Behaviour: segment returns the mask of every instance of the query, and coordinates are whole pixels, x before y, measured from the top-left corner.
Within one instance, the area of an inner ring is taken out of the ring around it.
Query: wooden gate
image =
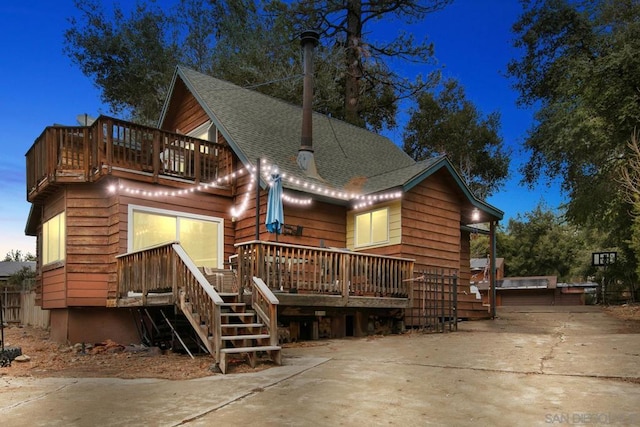
[[[430,270],[416,273],[413,282],[413,288],[411,308],[407,309],[405,313],[405,323],[407,327],[417,328],[427,332],[441,332],[457,330],[457,286],[458,278],[456,272],[444,270]]]

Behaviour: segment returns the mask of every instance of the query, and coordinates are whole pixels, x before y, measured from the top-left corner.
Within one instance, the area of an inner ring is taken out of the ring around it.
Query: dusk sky
[[[0,68],[0,123],[5,151],[0,158],[0,185],[3,190],[4,205],[0,217],[0,257],[14,249],[35,254],[35,238],[23,235],[31,204],[26,201],[25,154],[46,126],[55,124],[76,125],[76,116],[85,113],[94,116],[111,113],[101,102],[99,92],[88,77],[84,76],[63,52],[63,32],[69,26],[67,18],[77,13],[71,0],[55,0],[19,1],[9,0],[0,4],[0,17],[3,23],[4,53]],[[462,83],[470,100],[485,114],[495,111],[501,112],[501,134],[506,145],[513,150],[510,179],[500,192],[487,201],[505,212],[504,225],[511,218],[530,211],[543,200],[550,208],[557,208],[561,200],[557,184],[549,187],[543,182],[531,191],[520,185],[521,176],[518,170],[527,157],[521,150],[522,143],[531,124],[532,113],[515,107],[517,95],[511,88],[511,83],[504,76],[507,62],[517,53],[512,47],[511,26],[521,12],[519,0],[456,0],[449,7],[428,17],[423,24],[409,27],[419,41],[426,35],[434,43],[439,64],[444,66],[444,77],[453,77]],[[387,134],[398,144],[402,144],[402,134],[400,130]]]

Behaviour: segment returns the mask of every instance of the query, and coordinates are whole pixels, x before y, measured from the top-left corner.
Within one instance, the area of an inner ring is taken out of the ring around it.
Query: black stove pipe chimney
[[[319,178],[315,162],[312,137],[312,114],[313,92],[314,83],[313,78],[314,69],[313,64],[313,51],[319,41],[319,35],[316,31],[308,30],[301,33],[301,45],[303,49],[304,67],[303,94],[303,110],[301,140],[301,145],[298,154],[297,162],[299,166],[308,176],[312,177]]]

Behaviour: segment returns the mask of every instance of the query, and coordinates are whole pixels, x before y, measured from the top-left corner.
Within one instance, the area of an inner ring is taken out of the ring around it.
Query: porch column
[[[496,317],[496,239],[495,235],[496,231],[496,221],[491,221],[490,224],[490,267],[489,271],[490,279],[490,301],[491,317],[494,318]]]

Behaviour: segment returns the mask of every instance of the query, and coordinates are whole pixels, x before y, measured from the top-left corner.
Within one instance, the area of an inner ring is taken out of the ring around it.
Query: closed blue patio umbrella
[[[266,219],[265,224],[268,231],[271,233],[281,234],[283,229],[284,219],[282,197],[283,192],[281,176],[278,174],[271,174],[272,181],[268,196]]]
[[[268,231],[276,234],[276,241],[278,240],[277,236],[282,233],[284,219],[282,197],[283,191],[281,177],[279,174],[272,174],[271,177],[272,181],[268,196],[266,217],[265,224]],[[282,291],[282,275],[280,254],[278,253],[275,260],[278,282],[278,286]]]

